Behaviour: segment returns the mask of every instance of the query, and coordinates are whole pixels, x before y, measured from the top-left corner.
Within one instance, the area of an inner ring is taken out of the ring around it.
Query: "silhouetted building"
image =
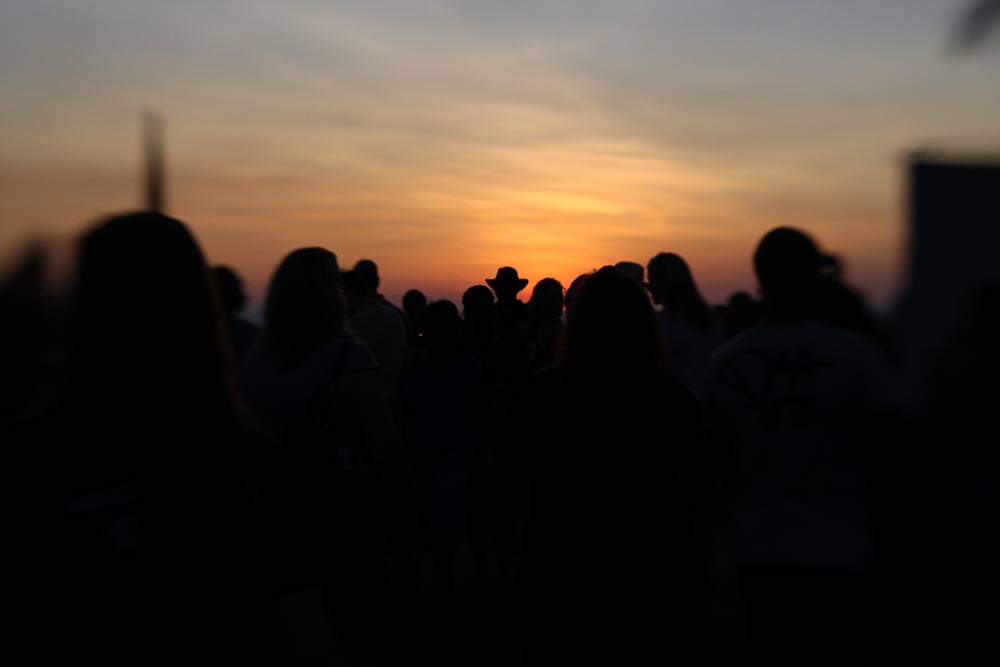
[[[970,288],[1000,280],[1000,156],[985,158],[968,155],[938,156],[915,154],[908,164],[910,229],[907,290],[903,297],[899,317],[904,357],[910,377],[919,385],[925,376],[929,359],[944,337],[950,334],[964,296]]]

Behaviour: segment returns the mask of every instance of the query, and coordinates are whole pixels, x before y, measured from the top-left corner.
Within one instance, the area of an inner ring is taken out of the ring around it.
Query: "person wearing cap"
[[[753,665],[811,664],[834,665],[859,664],[866,648],[869,580],[881,546],[874,531],[881,524],[879,507],[871,503],[880,485],[875,464],[888,443],[885,428],[890,422],[897,387],[876,347],[860,335],[824,322],[821,290],[823,257],[813,240],[800,230],[780,226],[765,234],[752,258],[766,312],[764,323],[748,329],[721,346],[709,360],[705,378],[704,407],[713,458],[720,473],[722,500],[731,519],[730,557],[737,572],[744,603]]]
[[[511,332],[520,324],[531,318],[531,308],[516,297],[527,285],[529,280],[520,278],[516,269],[509,266],[505,266],[498,269],[494,278],[487,278],[486,282],[495,294],[496,302],[497,322],[504,331]]]

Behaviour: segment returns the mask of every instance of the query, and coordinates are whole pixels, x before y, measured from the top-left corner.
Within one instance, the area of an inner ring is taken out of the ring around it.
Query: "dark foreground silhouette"
[[[158,213],[137,212],[101,220],[79,238],[73,289],[58,295],[46,289],[44,249],[32,249],[3,281],[0,396],[4,541],[0,615],[4,664],[487,664],[575,663],[780,665],[963,664],[996,649],[998,470],[990,408],[996,403],[1000,291],[988,280],[963,293],[954,324],[922,362],[921,385],[908,382],[896,336],[905,326],[874,315],[846,280],[838,260],[801,229],[771,229],[752,251],[759,300],[746,290],[713,307],[699,294],[692,268],[676,253],[652,252],[647,266],[625,261],[577,276],[567,288],[551,277],[538,280],[527,303],[516,297],[528,284],[511,265],[465,291],[460,306],[411,289],[400,310],[379,294],[379,268],[369,259],[343,272],[333,251],[318,246],[289,251],[269,282],[262,330],[239,318],[243,291],[233,268],[209,267],[187,225]]]

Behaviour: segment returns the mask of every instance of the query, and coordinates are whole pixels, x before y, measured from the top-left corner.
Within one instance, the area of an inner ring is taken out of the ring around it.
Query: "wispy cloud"
[[[533,280],[550,274],[566,282],[583,270],[624,259],[643,262],[661,249],[684,252],[715,299],[752,283],[748,257],[758,236],[774,223],[805,225],[849,259],[854,275],[882,299],[890,294],[902,227],[897,156],[916,140],[942,134],[996,132],[1000,93],[985,85],[987,65],[949,60],[943,52],[950,9],[930,0],[816,2],[766,0],[740,4],[722,0],[538,1],[397,0],[392,2],[225,2],[96,0],[87,4],[42,0],[5,7],[0,27],[0,74],[5,82],[5,104],[0,107],[3,149],[0,184],[0,239],[11,240],[28,226],[58,226],[132,204],[139,194],[130,177],[139,162],[137,110],[152,105],[169,117],[170,209],[191,222],[212,258],[243,269],[258,294],[280,256],[297,245],[327,244],[348,264],[365,255],[382,263],[390,295],[427,284],[452,299],[509,261]]]

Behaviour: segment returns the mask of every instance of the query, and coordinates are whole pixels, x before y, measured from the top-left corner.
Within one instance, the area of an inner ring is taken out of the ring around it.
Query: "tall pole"
[[[142,128],[145,169],[144,192],[144,207],[151,211],[162,212],[164,208],[164,193],[165,162],[164,155],[165,121],[161,116],[150,111],[145,111],[142,115]]]

